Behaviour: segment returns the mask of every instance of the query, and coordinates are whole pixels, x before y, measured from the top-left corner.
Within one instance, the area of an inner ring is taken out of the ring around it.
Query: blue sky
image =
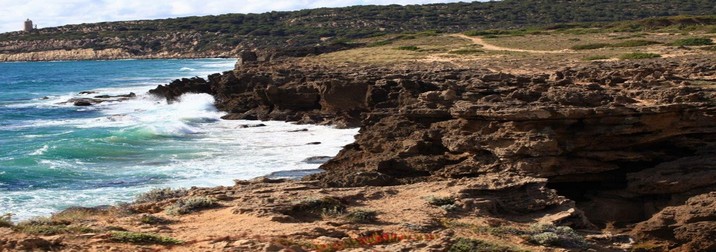
[[[260,13],[274,10],[279,11],[294,10],[323,7],[339,7],[357,5],[418,4],[448,2],[459,2],[454,0],[267,0],[245,0],[241,1],[219,0],[119,0],[0,0],[0,32],[5,32],[21,30],[25,19],[30,18],[41,28],[69,24],[90,23],[106,21],[149,19],[202,15],[213,15],[229,13]]]

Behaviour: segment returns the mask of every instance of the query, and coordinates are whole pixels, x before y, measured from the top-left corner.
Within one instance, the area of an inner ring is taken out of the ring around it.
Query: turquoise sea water
[[[202,94],[189,94],[182,97],[181,102],[169,104],[145,93],[150,89],[180,77],[202,76],[231,69],[235,61],[220,59],[202,59],[198,60],[140,60],[0,63],[0,214],[12,212],[17,220],[46,215],[70,206],[97,206],[129,201],[137,194],[154,188],[231,185],[234,179],[245,179],[285,170],[314,169],[319,165],[303,162],[307,157],[335,155],[342,146],[351,142],[357,130],[339,130],[327,127],[296,125],[279,122],[263,122],[268,126],[245,128],[241,126],[258,122],[221,120],[222,113],[214,109],[212,96]],[[131,92],[137,93],[138,97],[129,101],[104,103],[89,107],[79,107],[62,103],[72,98],[127,94]],[[306,145],[310,142],[322,142],[322,145]],[[81,91],[93,91],[95,94],[80,94]],[[308,131],[288,132],[306,128]]]

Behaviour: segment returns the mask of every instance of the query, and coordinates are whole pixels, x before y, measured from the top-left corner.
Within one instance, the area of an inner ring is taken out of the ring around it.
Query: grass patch
[[[172,221],[168,219],[152,215],[146,214],[141,216],[138,220],[140,223],[152,225],[157,225],[168,224],[172,223]]]
[[[362,236],[357,238],[343,239],[340,241],[330,244],[311,244],[307,246],[310,251],[329,252],[340,251],[355,248],[370,248],[377,245],[391,244],[400,242],[404,240],[415,241],[428,241],[433,240],[436,238],[433,234],[419,235],[406,235],[391,233],[374,233],[370,235]]]
[[[716,46],[711,46],[702,48],[704,50],[708,51],[712,51],[716,52]]]
[[[588,61],[601,60],[610,59],[610,57],[609,56],[601,55],[593,55],[595,56],[590,56],[583,58]]]
[[[419,47],[415,46],[401,46],[396,49],[398,50],[403,50],[412,51],[416,51],[420,49]]]
[[[140,203],[158,202],[163,200],[170,199],[179,198],[187,195],[188,191],[185,189],[180,189],[176,190],[169,188],[157,188],[159,189],[154,189],[150,191],[139,195],[135,198],[135,202]]]
[[[345,216],[347,220],[348,220],[354,223],[368,223],[375,222],[377,218],[378,213],[376,211],[370,210],[356,210],[350,212]]]
[[[485,52],[483,50],[475,49],[456,49],[458,50],[454,50],[447,52],[450,54],[465,55],[469,55],[481,53]]]
[[[544,246],[556,246],[568,248],[584,248],[588,245],[584,238],[573,230],[572,228],[564,226],[560,226],[537,224],[530,227],[526,240],[531,243]]]
[[[346,210],[344,206],[340,206],[339,205],[328,208],[325,208],[321,209],[321,217],[324,218],[337,218],[341,217],[346,214],[345,210]]]
[[[395,41],[391,40],[383,40],[381,41],[373,42],[367,45],[369,47],[376,47],[380,46],[389,45],[393,43]]]
[[[646,46],[651,45],[660,44],[659,42],[648,40],[628,40],[622,42],[610,45],[612,47],[635,47]]]
[[[670,45],[679,46],[697,46],[708,45],[712,45],[714,44],[711,38],[686,38],[684,39],[680,39],[675,41]]]
[[[660,58],[661,56],[662,55],[651,53],[647,53],[638,52],[634,53],[630,53],[621,55],[619,58],[623,60],[634,59],[643,59]]]
[[[437,206],[439,207],[447,205],[451,205],[455,204],[455,199],[452,197],[449,196],[445,197],[441,197],[431,196],[426,199],[426,200],[430,205]]]
[[[72,225],[68,222],[61,220],[53,220],[50,218],[42,217],[44,218],[36,218],[29,220],[21,222],[14,226],[14,230],[22,233],[40,235],[52,235],[68,233],[91,233],[96,231],[84,226],[76,225]]]
[[[5,227],[13,227],[14,225],[12,221],[12,214],[8,213],[7,214],[1,215],[0,218],[0,228]]]
[[[170,206],[165,210],[167,214],[174,215],[179,215],[186,214],[213,207],[216,205],[216,201],[208,197],[202,196],[197,197],[193,197],[186,199],[182,199]]]
[[[111,241],[124,243],[145,244],[175,245],[181,244],[184,242],[175,238],[160,236],[155,234],[151,234],[134,232],[119,231],[109,232]]]
[[[591,43],[593,44],[576,45],[571,47],[571,49],[576,50],[589,50],[603,48],[611,46],[609,45],[611,44],[603,43]]]
[[[301,201],[293,206],[291,210],[293,212],[306,212],[318,214],[321,214],[328,211],[337,212],[344,212],[346,209],[345,205],[343,204],[337,199],[330,197],[323,197],[325,198],[312,199],[308,199]]]
[[[479,226],[472,229],[475,232],[481,234],[487,234],[498,237],[504,237],[512,235],[524,235],[526,232],[523,230],[514,227],[504,226],[493,227],[487,226]]]
[[[486,252],[503,252],[522,251],[526,251],[518,248],[496,244],[481,240],[464,238],[457,238],[455,242],[452,244],[448,250],[448,252],[471,252],[475,251]]]
[[[467,36],[482,36],[488,38],[493,38],[501,36],[517,36],[534,35],[543,34],[547,33],[542,29],[536,28],[530,28],[526,29],[502,30],[498,29],[486,30],[473,30],[462,33]]]

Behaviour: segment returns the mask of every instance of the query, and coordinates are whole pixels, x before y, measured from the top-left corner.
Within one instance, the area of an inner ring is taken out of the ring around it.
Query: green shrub
[[[345,213],[345,207],[341,206],[334,206],[330,208],[325,208],[321,209],[321,217],[326,218],[336,218],[344,215]]]
[[[393,43],[393,40],[382,40],[384,41],[379,41],[371,43],[366,46],[370,47],[375,47],[380,46],[389,45]]]
[[[429,204],[434,206],[438,206],[439,207],[447,205],[451,205],[455,204],[455,200],[454,198],[449,196],[445,197],[439,197],[431,196],[426,199]]]
[[[202,196],[198,197],[192,197],[187,199],[183,199],[178,201],[166,209],[167,214],[174,215],[179,215],[191,213],[200,210],[210,208],[216,205],[216,201],[208,197]]]
[[[514,227],[504,226],[493,227],[487,226],[479,226],[471,229],[477,233],[482,234],[488,234],[499,237],[504,237],[510,235],[522,235],[526,233],[526,232],[520,229]]]
[[[161,224],[167,224],[172,223],[172,221],[168,219],[152,215],[147,214],[143,214],[139,219],[139,222],[146,224],[154,225]]]
[[[415,46],[402,46],[397,48],[399,50],[415,51],[419,50],[419,47]]]
[[[688,38],[684,39],[680,39],[676,41],[673,42],[672,45],[677,46],[697,46],[708,45],[712,45],[713,43],[712,39],[708,38]]]
[[[151,234],[134,232],[119,231],[109,232],[110,236],[110,240],[117,242],[127,243],[142,244],[149,244],[172,245],[176,245],[181,244],[184,242],[175,238],[160,236],[155,234]]]
[[[29,234],[42,235],[53,235],[67,233],[91,233],[96,231],[92,229],[84,226],[72,225],[68,222],[63,220],[58,221],[50,219],[51,218],[42,217],[40,218],[35,218],[25,221],[21,222],[14,226],[14,230],[20,232]]]
[[[187,195],[188,191],[183,189],[174,190],[170,188],[157,188],[159,189],[154,189],[148,192],[141,194],[136,197],[135,202],[140,203],[158,202],[163,200],[170,199],[179,198]]]
[[[484,252],[504,252],[521,251],[525,251],[515,248],[497,244],[490,243],[486,241],[464,238],[457,238],[455,242],[452,244],[448,250],[448,252],[473,252],[477,251]]]
[[[8,213],[9,214],[0,215],[0,228],[5,227],[13,227],[14,225],[11,220],[12,220],[12,214]]]
[[[356,211],[352,211],[346,215],[346,219],[347,219],[352,222],[357,223],[368,223],[375,222],[377,218],[377,213],[376,211],[368,210],[354,210]]]
[[[603,48],[610,46],[610,44],[604,43],[594,43],[592,44],[576,45],[572,47],[571,48],[571,49],[576,50],[589,50]]]
[[[325,198],[312,199],[308,199],[301,201],[297,203],[291,208],[291,212],[305,212],[317,214],[323,214],[327,212],[343,213],[346,209],[346,206],[336,199],[331,197],[323,197]]]
[[[538,224],[531,226],[528,232],[527,241],[534,244],[546,246],[556,246],[570,248],[584,248],[588,245],[584,238],[573,230],[572,228],[564,226],[557,226],[546,224]]]
[[[589,61],[598,60],[602,60],[611,58],[609,56],[601,55],[593,55],[595,56],[589,56],[584,58],[584,59]]]
[[[646,59],[657,58],[661,57],[661,55],[652,53],[645,53],[638,52],[634,53],[624,54],[620,56],[620,59],[624,60],[629,59]]]
[[[471,49],[467,48],[469,49],[461,49],[453,50],[448,52],[449,54],[468,55],[480,53],[481,53],[485,52],[483,50],[475,49]]]
[[[656,44],[660,44],[659,42],[647,40],[628,40],[622,42],[610,45],[612,47],[636,47],[652,45]]]

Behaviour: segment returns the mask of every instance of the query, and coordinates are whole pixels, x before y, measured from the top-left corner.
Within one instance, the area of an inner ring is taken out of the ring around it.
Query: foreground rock
[[[319,251],[324,245],[344,251],[445,251],[462,241],[502,249],[497,251],[557,251],[592,248],[608,251],[615,243],[586,242],[584,234],[565,227],[559,229],[570,231],[571,236],[558,238],[573,243],[555,244],[541,244],[523,237],[538,235],[534,228],[540,226],[557,227],[562,225],[589,226],[583,216],[570,201],[545,188],[545,179],[519,180],[509,177],[487,176],[479,178],[470,178],[380,187],[325,188],[317,181],[290,181],[261,178],[249,181],[237,181],[234,186],[185,190],[157,190],[142,196],[140,202],[111,208],[72,208],[46,219],[21,223],[11,228],[0,228],[0,250],[83,251],[135,251],[142,250],[209,251]],[[209,202],[201,206],[196,205],[182,214],[171,214],[178,202]],[[133,239],[117,239],[114,234],[132,234]],[[366,239],[377,236],[389,237],[382,241],[370,241]],[[628,242],[616,242],[621,246],[629,246]]]
[[[124,95],[97,95],[91,98],[84,97],[76,98],[72,98],[64,102],[59,103],[61,104],[72,104],[75,106],[90,106],[98,104],[105,102],[119,102],[128,100],[136,98],[136,94],[134,92]],[[84,92],[80,92],[80,95],[87,95],[94,94],[94,92],[86,91],[82,91]]]

